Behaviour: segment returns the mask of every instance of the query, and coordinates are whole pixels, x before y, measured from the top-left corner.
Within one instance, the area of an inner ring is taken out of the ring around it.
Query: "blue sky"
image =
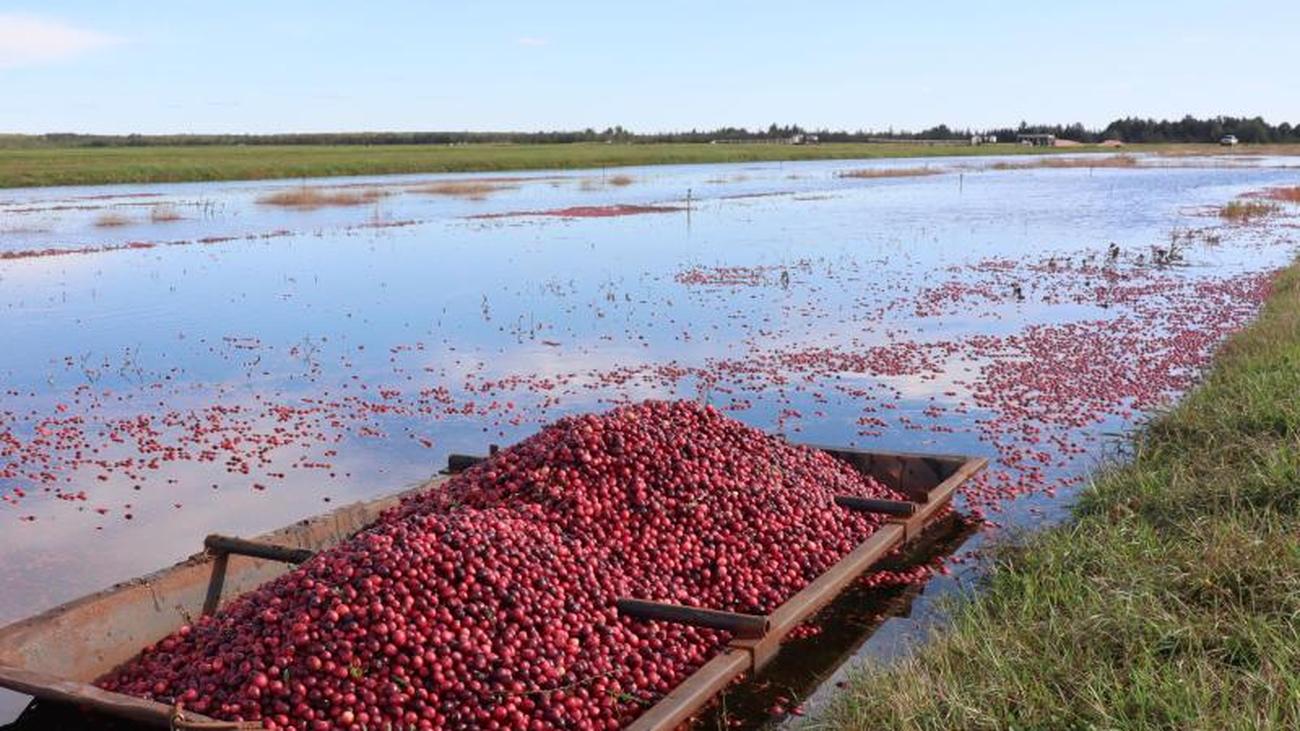
[[[463,2],[206,1],[0,0],[0,132],[258,132],[360,130],[527,130],[621,125],[640,131],[795,123],[836,128],[920,128],[942,122],[980,127],[1029,121],[1102,124],[1117,116],[1252,115],[1300,124],[1300,82],[1295,54],[1300,33],[1300,2],[1020,3],[1023,13],[988,10],[988,3],[956,2]]]

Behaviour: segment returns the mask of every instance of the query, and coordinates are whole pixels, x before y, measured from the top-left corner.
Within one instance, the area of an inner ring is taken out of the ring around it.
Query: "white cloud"
[[[538,47],[548,45],[548,39],[537,37],[522,37],[517,39],[517,43],[522,46],[531,47]]]
[[[22,14],[0,13],[0,69],[12,68],[59,61],[75,57],[81,54],[121,42],[119,38],[96,31],[76,27],[58,20]]]

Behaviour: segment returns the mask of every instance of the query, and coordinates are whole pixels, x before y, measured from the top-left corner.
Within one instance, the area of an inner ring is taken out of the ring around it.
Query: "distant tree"
[[[37,136],[4,136],[1,146],[112,147],[170,145],[284,145],[339,144],[370,145],[480,143],[563,143],[604,141],[637,142],[707,142],[713,140],[787,139],[806,130],[797,124],[781,125],[774,122],[765,129],[753,130],[731,126],[708,130],[639,134],[617,125],[598,132],[591,128],[573,131],[509,132],[400,132],[246,135],[88,135],[72,133],[53,133]],[[1042,125],[1021,121],[1018,126],[979,130],[979,134],[993,134],[1004,140],[1014,140],[1017,133],[1045,133],[1085,142],[1112,139],[1133,143],[1156,142],[1215,142],[1226,134],[1233,134],[1246,143],[1300,142],[1300,130],[1295,123],[1270,124],[1260,117],[1242,118],[1223,116],[1201,119],[1189,115],[1177,120],[1159,120],[1128,117],[1115,120],[1099,130],[1090,130],[1080,123]],[[821,129],[816,132],[826,142],[859,142],[883,139],[963,139],[973,134],[969,128],[958,131],[945,123],[916,132],[890,127],[883,131],[860,129],[852,131]]]

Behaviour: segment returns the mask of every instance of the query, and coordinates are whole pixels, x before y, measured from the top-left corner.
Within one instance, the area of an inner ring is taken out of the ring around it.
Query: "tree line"
[[[1187,116],[1179,120],[1160,120],[1132,117],[1117,119],[1101,129],[1088,129],[1082,124],[1032,125],[1022,121],[1018,126],[988,129],[954,128],[944,124],[918,131],[806,129],[798,125],[772,125],[757,130],[738,127],[654,133],[635,133],[621,126],[567,131],[515,132],[482,132],[458,131],[260,134],[116,135],[53,133],[38,135],[0,135],[0,146],[120,147],[186,145],[444,145],[497,143],[502,144],[542,144],[587,142],[638,143],[738,141],[773,141],[814,134],[821,142],[867,142],[876,141],[959,140],[994,134],[1000,141],[1013,141],[1017,134],[1054,134],[1059,138],[1091,143],[1114,139],[1128,143],[1215,142],[1229,133],[1246,143],[1275,143],[1300,142],[1300,126],[1288,123],[1272,124],[1259,117],[1250,118],[1222,116],[1203,119]]]

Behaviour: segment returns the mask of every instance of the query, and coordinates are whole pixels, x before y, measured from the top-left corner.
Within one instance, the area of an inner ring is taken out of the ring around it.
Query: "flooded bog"
[[[511,444],[560,416],[654,397],[706,401],[748,424],[810,442],[887,450],[982,455],[994,462],[957,500],[965,524],[881,573],[864,577],[861,593],[883,608],[911,604],[910,619],[833,607],[820,646],[737,717],[749,724],[800,710],[800,697],[848,654],[887,655],[933,615],[932,598],[969,582],[985,541],[1061,519],[1088,470],[1115,453],[1117,438],[1191,385],[1219,342],[1253,318],[1276,270],[1294,256],[1297,206],[1289,203],[1243,225],[1220,218],[1218,208],[1248,192],[1300,182],[1287,160],[1190,158],[1120,166],[1028,167],[965,158],[927,160],[922,175],[913,161],[771,163],[490,175],[422,176],[0,191],[0,587],[0,625],[194,554],[207,533],[254,535],[358,499],[389,494],[428,478],[453,453],[485,453],[489,444]],[[16,716],[26,699],[0,695],[0,723]]]

